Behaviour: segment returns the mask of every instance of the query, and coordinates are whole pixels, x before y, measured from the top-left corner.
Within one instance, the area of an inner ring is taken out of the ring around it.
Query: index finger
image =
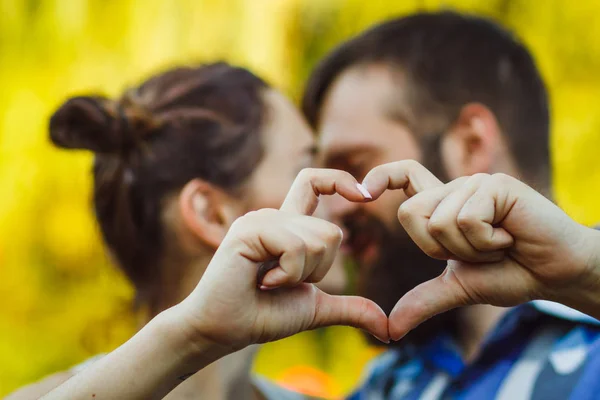
[[[444,185],[441,181],[421,164],[413,160],[403,160],[378,166],[373,169],[367,174],[362,183],[364,187],[372,195],[373,199],[377,199],[386,189],[403,189],[407,196],[410,197],[425,190]]]
[[[352,175],[344,171],[332,169],[325,169],[309,168],[301,171],[295,180],[280,209],[286,211],[308,215],[312,215],[318,206],[319,200],[319,196],[323,194],[327,195],[338,194],[350,201],[357,202],[362,202],[372,199],[368,192],[364,191]]]
[[[326,169],[308,168],[301,171],[294,181],[280,209],[280,210],[307,215],[312,215],[315,211],[319,203],[319,196],[322,194],[331,195],[336,193],[351,201],[362,202],[370,200],[371,196],[362,187],[351,174],[344,171],[332,169]],[[257,275],[257,281],[260,286],[267,273],[279,266],[279,259],[264,262],[259,267]]]

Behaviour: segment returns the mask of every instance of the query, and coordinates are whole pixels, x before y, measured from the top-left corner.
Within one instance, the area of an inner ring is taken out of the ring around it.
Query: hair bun
[[[101,97],[82,96],[70,98],[51,116],[49,127],[51,141],[58,147],[73,149],[86,149],[98,153],[116,153],[123,149],[123,134],[121,128],[124,121],[119,121],[107,108],[109,100]]]

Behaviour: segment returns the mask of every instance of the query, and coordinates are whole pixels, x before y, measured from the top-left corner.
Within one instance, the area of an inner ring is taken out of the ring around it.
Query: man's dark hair
[[[455,121],[464,105],[473,102],[483,103],[494,113],[523,178],[540,190],[547,190],[550,185],[549,118],[548,100],[544,83],[528,50],[512,34],[493,22],[480,17],[444,11],[435,13],[420,13],[379,24],[340,46],[321,61],[309,79],[302,102],[303,112],[313,127],[318,126],[320,109],[329,88],[340,74],[351,67],[378,63],[390,66],[403,74],[406,85],[406,103],[415,119],[414,133],[426,135],[443,132]]]

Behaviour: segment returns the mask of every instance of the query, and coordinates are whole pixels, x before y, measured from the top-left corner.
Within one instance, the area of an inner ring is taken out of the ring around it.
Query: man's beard
[[[363,215],[361,219],[368,218],[369,229],[379,240],[379,254],[377,259],[371,266],[360,266],[357,276],[357,288],[358,294],[372,300],[379,305],[388,316],[399,299],[405,294],[416,286],[441,274],[447,262],[428,257],[410,238],[406,232],[400,227],[393,232],[386,228],[382,222],[373,217]],[[402,345],[407,343],[422,344],[430,340],[436,335],[443,331],[451,334],[455,333],[457,317],[456,311],[452,310],[434,317],[423,323],[405,336],[397,345]],[[346,225],[351,232],[354,228],[351,220]],[[369,337],[373,344],[382,344]],[[357,216],[349,217],[354,220]]]
[[[359,294],[376,302],[388,316],[399,299],[410,290],[422,283],[436,277],[442,273],[448,262],[431,258],[418,247],[400,225],[394,231],[387,228],[383,222],[372,216],[364,214],[360,216],[350,216],[345,223],[351,233],[357,228],[374,236],[379,242],[379,254],[377,259],[371,266],[360,268],[357,287]],[[458,323],[458,310],[452,310],[427,320],[405,336],[396,346],[401,346],[407,343],[418,344],[424,344],[442,331],[455,336]],[[442,162],[441,149],[441,141],[443,134],[426,135],[421,138],[421,144],[423,164],[443,182],[448,182],[448,177]],[[353,221],[364,221],[357,227]],[[370,342],[380,344],[374,339],[369,337]]]

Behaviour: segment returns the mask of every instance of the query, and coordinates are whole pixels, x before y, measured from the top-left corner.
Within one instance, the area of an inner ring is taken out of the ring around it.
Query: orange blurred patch
[[[279,385],[290,390],[310,396],[314,396],[323,398],[334,399],[342,398],[340,385],[335,380],[332,376],[318,369],[304,365],[299,365],[285,370],[280,374],[276,380]]]

